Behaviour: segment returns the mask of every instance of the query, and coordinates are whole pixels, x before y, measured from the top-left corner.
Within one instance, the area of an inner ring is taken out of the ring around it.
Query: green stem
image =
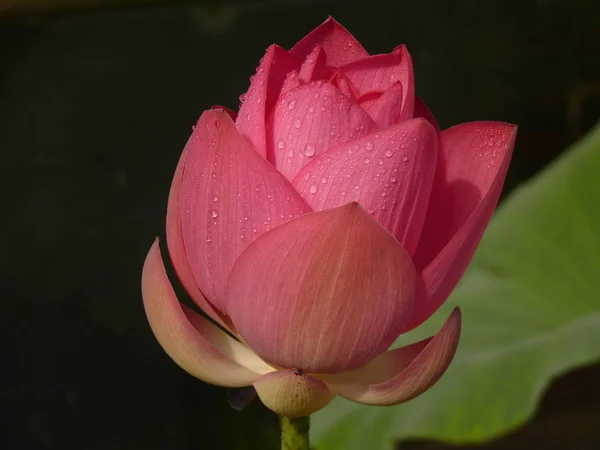
[[[285,417],[281,417],[281,439],[282,443],[281,448],[283,450],[309,450],[309,429],[310,421],[309,416],[292,419]]]

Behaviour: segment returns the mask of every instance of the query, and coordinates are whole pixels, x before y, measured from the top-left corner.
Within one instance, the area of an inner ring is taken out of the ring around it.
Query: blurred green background
[[[92,0],[0,0],[0,172],[4,207],[0,244],[3,252],[0,346],[3,355],[1,397],[5,418],[0,424],[0,448],[11,450],[30,449],[278,449],[276,419],[257,402],[241,413],[229,409],[226,391],[194,380],[170,361],[153,338],[142,310],[139,283],[142,262],[154,236],[163,234],[168,187],[181,150],[200,112],[216,103],[235,109],[266,46],[274,42],[288,48],[331,14],[355,35],[371,53],[387,52],[400,43],[407,43],[414,59],[418,93],[426,101],[443,127],[470,120],[491,119],[520,124],[519,135],[505,193],[529,179],[593,127],[600,115],[600,3],[596,0],[419,0],[354,2],[260,1],[243,3]],[[472,448],[567,448],[571,450],[600,448],[600,366],[592,365],[558,378],[547,391],[532,422],[504,437]],[[445,443],[413,440],[402,444],[402,448],[445,449]]]

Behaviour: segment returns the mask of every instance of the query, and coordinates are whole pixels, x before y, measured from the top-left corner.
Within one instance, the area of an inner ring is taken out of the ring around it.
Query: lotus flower
[[[499,122],[469,122],[441,131],[424,103],[415,96],[411,56],[403,45],[388,54],[371,55],[339,24],[330,18],[288,51],[274,44],[266,50],[237,114],[219,106],[203,112],[181,156],[171,187],[167,215],[167,244],[176,274],[196,304],[212,321],[179,303],[165,272],[157,241],[152,247],[145,262],[142,284],[145,309],[154,334],[169,356],[190,374],[209,383],[229,387],[253,386],[264,404],[282,416],[295,417],[311,414],[327,405],[335,395],[369,405],[393,405],[412,399],[431,387],[447,369],[455,353],[460,335],[460,311],[456,307],[436,336],[405,347],[388,350],[397,337],[422,323],[444,303],[467,267],[497,204],[514,144],[517,127]]]

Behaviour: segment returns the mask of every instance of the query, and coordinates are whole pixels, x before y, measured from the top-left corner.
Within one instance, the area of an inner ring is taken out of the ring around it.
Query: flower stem
[[[309,427],[310,421],[309,416],[292,419],[285,417],[281,417],[281,443],[282,441],[281,450],[309,450]]]

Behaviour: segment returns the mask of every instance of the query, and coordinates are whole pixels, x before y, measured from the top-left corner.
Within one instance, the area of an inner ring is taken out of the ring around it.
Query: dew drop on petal
[[[367,141],[365,145],[365,149],[368,151],[369,151],[373,150],[374,146],[374,145],[373,141]]]
[[[279,149],[283,149],[285,146],[285,142],[282,140],[280,140],[277,145]]]
[[[401,159],[403,162],[407,162],[408,161],[408,157],[405,155],[401,157]]]
[[[291,100],[288,104],[288,108],[289,110],[293,110],[295,108],[297,101],[295,100]]]
[[[371,160],[368,158],[364,158],[364,162],[365,164],[369,164]]]
[[[213,218],[217,218],[218,216],[218,212],[217,210],[213,210],[212,209],[211,214]]]
[[[301,123],[302,123],[300,119],[296,119],[294,122],[294,127],[298,129],[299,128],[301,127]]]
[[[315,194],[316,193],[318,188],[317,187],[316,185],[311,185],[309,189],[309,191],[311,194]]]
[[[305,147],[304,152],[304,153],[307,157],[311,157],[315,155],[315,153],[316,149],[314,145],[309,144]]]
[[[392,157],[393,153],[391,150],[387,150],[385,153],[385,156],[389,158],[390,157]]]

